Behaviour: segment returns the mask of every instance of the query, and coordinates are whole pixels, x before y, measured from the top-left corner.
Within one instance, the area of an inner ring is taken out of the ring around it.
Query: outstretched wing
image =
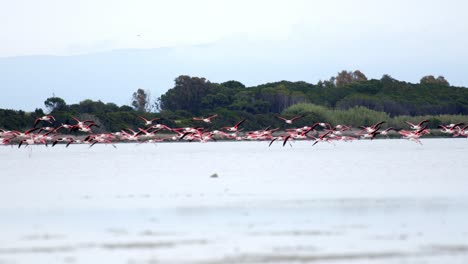
[[[294,117],[290,120],[293,121],[299,119],[305,116],[303,115],[298,116]]]
[[[278,115],[276,115],[274,116],[285,121],[287,120],[287,119]]]
[[[141,116],[138,116],[138,117],[146,122],[147,122],[149,121],[145,118]]]
[[[235,125],[234,127],[238,127],[239,126],[244,122],[246,121],[246,118],[243,119],[236,124]]]

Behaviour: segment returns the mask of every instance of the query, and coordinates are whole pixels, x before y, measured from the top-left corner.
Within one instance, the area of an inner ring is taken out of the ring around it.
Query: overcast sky
[[[418,1],[392,0],[387,1],[359,0],[296,1],[248,0],[223,1],[219,0],[173,0],[169,1],[145,0],[82,0],[78,1],[58,0],[1,0],[0,19],[0,33],[2,37],[0,44],[0,56],[11,56],[47,54],[54,55],[67,55],[125,48],[151,48],[211,43],[240,35],[248,35],[252,38],[265,40],[276,39],[287,40],[294,30],[304,30],[304,42],[309,43],[311,38],[320,37],[339,42],[351,40],[362,43],[375,41],[375,37],[392,36],[406,38],[398,42],[404,54],[405,43],[413,44],[424,44],[418,48],[427,49],[437,46],[442,56],[445,52],[466,54],[465,50],[468,37],[467,1],[459,0],[425,0]],[[391,49],[394,43],[389,42],[387,47]]]
[[[223,63],[216,61],[216,68],[229,67],[232,76],[209,74],[210,68],[197,74],[215,81],[222,78],[237,79],[249,85],[264,81],[291,80],[303,80],[311,82],[326,79],[344,69],[350,70],[359,69],[372,78],[379,78],[386,73],[398,79],[415,82],[426,74],[443,75],[454,85],[468,86],[468,0],[328,0],[316,1],[286,0],[282,1],[266,0],[184,0],[159,1],[155,0],[81,0],[77,1],[61,0],[0,0],[0,65],[2,58],[35,55],[73,56],[83,54],[92,54],[124,49],[152,49],[164,47],[175,48],[183,55],[186,49],[189,63],[197,64],[197,58],[206,64],[219,58],[221,54],[229,53],[230,59],[243,57],[243,69],[236,70],[227,60]],[[283,65],[287,68],[271,67],[272,73],[264,78],[253,79],[254,73],[250,73],[244,69],[257,70],[258,63]],[[203,52],[188,52],[201,48]],[[8,85],[15,85],[10,77]],[[175,75],[165,82],[171,83]]]

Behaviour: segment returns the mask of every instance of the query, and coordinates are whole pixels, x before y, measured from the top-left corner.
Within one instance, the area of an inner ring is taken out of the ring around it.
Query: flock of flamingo
[[[350,126],[344,125],[333,126],[327,123],[318,122],[308,126],[289,128],[281,131],[277,128],[268,127],[262,130],[243,132],[241,126],[247,119],[243,119],[230,127],[223,127],[218,130],[210,130],[198,127],[172,128],[156,122],[159,118],[149,119],[139,116],[143,126],[136,131],[127,128],[118,132],[95,134],[91,128],[99,126],[92,120],[81,121],[74,117],[75,124],[62,124],[56,127],[46,126],[55,123],[55,119],[51,114],[35,119],[33,128],[23,132],[14,130],[8,131],[0,128],[0,145],[11,145],[18,144],[18,147],[41,144],[54,146],[59,143],[63,143],[67,147],[71,144],[87,144],[91,147],[98,143],[110,144],[115,147],[114,142],[128,142],[153,143],[167,141],[196,141],[201,142],[216,141],[220,139],[233,140],[268,141],[270,146],[275,142],[282,142],[283,146],[295,140],[308,140],[313,141],[313,146],[320,142],[349,141],[360,139],[373,139],[379,136],[387,137],[392,130],[403,138],[421,144],[420,138],[425,135],[430,134],[430,130],[427,126],[428,120],[423,120],[417,124],[406,122],[409,126],[408,130],[397,130],[391,127],[384,130],[380,127],[386,121],[382,121],[370,126],[360,126],[358,131],[353,133]],[[467,125],[462,123],[439,126],[441,132],[455,137],[460,136],[468,137]],[[290,118],[275,116],[289,125],[293,125],[294,121],[304,117],[304,114]],[[219,115],[216,114],[208,117],[194,117],[193,120],[197,122],[211,123],[212,119]],[[85,135],[71,136],[72,132],[81,132]],[[64,134],[59,132],[64,130],[68,133]]]

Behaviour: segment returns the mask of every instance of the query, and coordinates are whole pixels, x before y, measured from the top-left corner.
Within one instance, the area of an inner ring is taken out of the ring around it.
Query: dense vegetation
[[[180,76],[175,79],[175,86],[167,91],[153,104],[149,101],[148,93],[140,89],[133,94],[132,106],[118,106],[113,103],[104,103],[100,101],[85,100],[77,104],[68,105],[63,99],[57,97],[47,98],[45,103],[46,110],[56,117],[58,123],[74,123],[71,117],[94,120],[100,126],[102,131],[118,131],[124,128],[134,128],[141,125],[141,120],[136,116],[141,115],[148,118],[163,117],[161,122],[169,126],[194,126],[193,116],[204,116],[216,113],[221,117],[214,120],[213,127],[219,127],[231,125],[245,116],[248,120],[245,124],[246,129],[257,129],[268,126],[284,127],[283,121],[276,119],[274,114],[293,115],[307,113],[307,117],[300,120],[297,125],[309,125],[314,122],[344,123],[355,126],[366,125],[382,120],[394,127],[403,127],[405,120],[431,119],[430,127],[435,127],[442,123],[467,121],[468,109],[468,88],[453,87],[442,77],[424,76],[418,84],[409,83],[396,80],[386,74],[379,80],[367,80],[366,76],[359,71],[350,72],[342,71],[337,76],[315,84],[283,81],[248,87],[237,81],[230,81],[222,83],[213,83],[203,78],[184,76]],[[38,109],[31,113],[20,111],[0,109],[0,127],[8,130],[29,128],[37,117],[44,115],[44,110]]]

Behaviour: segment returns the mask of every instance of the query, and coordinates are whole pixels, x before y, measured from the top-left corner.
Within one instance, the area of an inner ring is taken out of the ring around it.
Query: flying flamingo
[[[314,124],[313,127],[318,126],[322,127],[323,128],[331,130],[333,129],[331,125],[327,123],[322,122],[318,122]]]
[[[442,125],[437,126],[441,129],[440,131],[447,134],[455,134],[457,132],[456,128],[460,129],[459,125],[461,125],[464,123],[460,123],[456,124],[451,124],[446,126]]]
[[[423,124],[429,122],[429,120],[423,120],[417,124],[416,125],[410,122],[406,121],[404,122],[407,123],[410,127],[411,129],[416,130],[420,130],[423,126]]]
[[[465,123],[454,123],[456,124],[453,123],[445,126],[448,128],[457,128],[455,127],[460,126],[464,124]]]
[[[217,118],[217,114],[214,114],[214,115],[207,117],[196,117],[192,118],[193,120],[198,121],[202,121],[206,123],[211,123],[211,119],[215,118],[216,116]]]
[[[244,122],[246,121],[246,118],[244,118],[233,126],[231,127],[225,127],[223,128],[230,132],[234,132],[238,131],[238,127]]]
[[[9,136],[11,135],[16,136],[15,131],[9,131],[2,129],[0,129],[0,137],[5,136]]]
[[[36,143],[33,137],[29,137],[31,138],[23,139],[19,142],[18,148],[22,147],[20,146],[24,144],[27,145],[32,145]]]
[[[150,126],[153,125],[153,121],[158,120],[160,120],[160,118],[147,119],[141,116],[137,116],[144,121],[146,126]]]
[[[21,139],[29,137],[32,132],[35,132],[33,131],[40,129],[38,128],[34,128],[30,129],[24,132],[17,131],[13,131],[14,134],[15,132],[16,137],[17,137]]]
[[[72,130],[76,128],[81,128],[85,127],[90,124],[95,124],[95,122],[91,120],[89,120],[81,121],[74,117],[71,118],[74,119],[77,123],[73,129],[72,127]]]
[[[97,143],[106,143],[110,144],[115,148],[117,148],[110,139],[105,138],[101,137],[94,137],[94,138],[87,140],[90,144],[90,148],[96,144]]]
[[[358,133],[356,134],[358,135],[362,135],[363,132],[370,133],[372,133],[379,130],[381,125],[384,123],[385,123],[385,121],[381,121],[371,126],[366,127],[364,126],[359,126],[362,130]]]
[[[19,142],[18,148],[20,148],[23,144],[26,146],[37,144],[41,143],[46,145],[47,147],[47,139],[46,134],[42,135],[37,135],[39,136],[31,135],[29,138],[23,139]]]
[[[99,126],[97,124],[93,123],[90,124],[82,127],[77,127],[77,126],[72,130],[76,130],[87,133],[92,133],[91,127],[93,127],[94,126],[99,128]]]
[[[292,124],[293,122],[294,121],[303,117],[305,116],[303,115],[296,116],[290,119],[285,118],[278,115],[274,115],[278,118],[284,121],[285,121],[286,124]]]
[[[454,138],[456,136],[464,136],[468,138],[468,131],[466,130],[468,127],[468,125],[465,126],[457,131],[458,132],[454,134]]]
[[[311,146],[313,146],[320,142],[331,142],[328,140],[330,139],[326,137],[332,133],[331,129],[330,131],[327,132],[321,135],[317,138],[312,136],[315,140],[314,144]]]
[[[161,124],[156,124],[152,126],[149,128],[159,129],[157,130],[165,129],[171,131],[173,130],[169,127],[165,125]]]
[[[380,132],[380,135],[387,136],[387,138],[389,133],[391,130],[398,131],[392,127],[390,127]]]
[[[64,124],[62,122],[62,124],[54,130],[58,131],[60,129],[65,128],[63,129],[68,129],[70,132],[75,126],[76,125]]]
[[[53,127],[41,127],[38,132],[39,133],[43,131],[51,132],[55,132],[57,130]]]
[[[308,129],[310,130],[299,132],[301,133],[293,132],[288,132],[289,134],[284,139],[283,143],[283,147],[284,147],[286,143],[290,140],[295,140],[308,139],[307,133],[308,133],[313,129]],[[290,145],[292,146],[291,143]]]
[[[53,124],[52,120],[55,121],[55,118],[51,115],[47,115],[40,117],[36,119],[34,123],[34,126],[35,128],[37,124],[41,121],[45,121],[51,123],[49,124]]]
[[[68,147],[71,143],[75,142],[75,139],[71,137],[66,137],[62,138],[58,138],[52,143],[52,147],[54,147],[57,143],[62,142],[67,142],[66,147]]]
[[[0,145],[5,145],[10,144],[11,138],[0,138]]]
[[[133,130],[129,129],[130,130],[134,133],[132,135],[123,130],[122,129],[122,134],[121,138],[124,140],[133,141],[137,141],[139,140],[139,136],[143,133],[144,133],[143,131],[135,132]]]

